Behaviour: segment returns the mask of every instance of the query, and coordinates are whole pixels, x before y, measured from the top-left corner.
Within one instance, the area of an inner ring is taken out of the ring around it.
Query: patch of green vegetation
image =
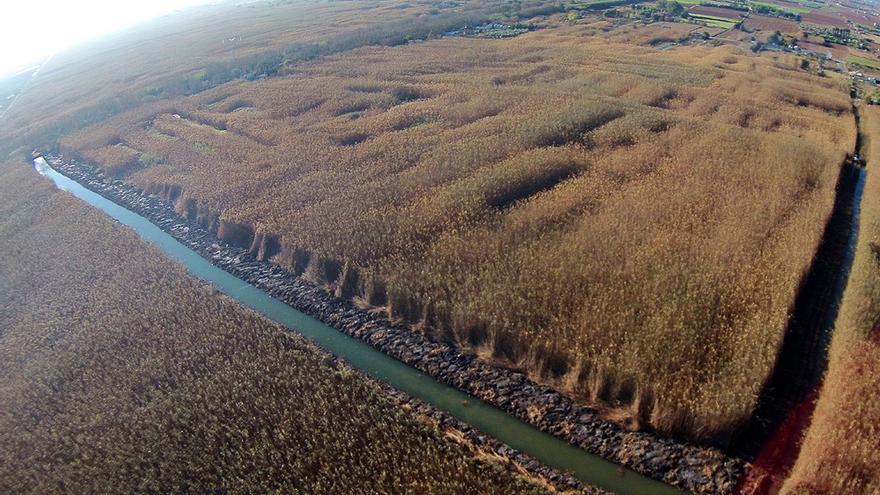
[[[688,13],[688,17],[703,23],[708,26],[729,29],[735,26],[738,23],[729,19],[705,15]]]
[[[795,3],[797,3],[808,9],[817,10],[822,9],[827,6],[823,3],[810,0],[791,0]]]
[[[197,142],[193,144],[193,148],[198,152],[204,155],[209,156],[215,154],[216,151],[214,147],[205,143]]]
[[[139,164],[145,167],[147,167],[163,163],[163,158],[157,155],[148,152],[144,152],[139,155],[138,160]]]
[[[880,70],[880,61],[859,56],[855,55],[848,55],[846,61],[850,64],[857,65],[877,70]]]
[[[726,29],[731,29],[737,24],[732,22],[726,21],[721,21],[712,19],[710,20],[704,20],[704,24],[709,27],[714,27]]]
[[[674,17],[684,17],[688,14],[686,10],[681,4],[674,0],[669,1],[667,0],[659,0],[657,3],[657,8],[668,13]]]
[[[695,6],[697,5],[709,7],[730,8],[738,8],[742,9],[742,4],[738,4],[733,2],[729,2],[724,0],[675,0],[680,4],[690,6]]]
[[[759,1],[754,1],[754,0],[749,3],[754,7],[763,7],[771,10],[775,10],[792,15],[806,13],[811,11],[812,9],[804,7],[788,6],[782,6],[775,4]]]
[[[612,7],[631,4],[639,3],[643,0],[580,0],[566,5],[565,10],[600,10]]]
[[[595,5],[595,4],[599,4],[607,2],[609,0],[579,0],[574,2],[567,4],[567,8],[578,10],[583,10],[591,7]]]

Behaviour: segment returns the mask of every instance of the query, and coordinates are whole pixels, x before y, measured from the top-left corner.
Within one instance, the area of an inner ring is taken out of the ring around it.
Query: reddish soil
[[[817,11],[812,11],[801,15],[802,22],[822,26],[828,26],[844,28],[850,27],[848,23],[840,15]]]
[[[753,15],[745,21],[744,26],[747,29],[751,31],[779,31],[783,33],[797,33],[799,30],[798,24],[793,21],[773,17],[758,15]]]
[[[689,9],[689,12],[698,15],[705,15],[737,21],[744,17],[745,13],[738,10],[715,7],[710,7],[697,5]]]
[[[734,492],[738,495],[767,495],[778,493],[797,459],[803,438],[809,425],[816,403],[821,385],[809,392],[804,400],[793,408],[783,422],[768,440],[754,462],[750,471],[740,481]]]
[[[834,44],[830,47],[808,41],[801,40],[798,43],[800,47],[806,50],[812,51],[818,54],[823,55],[831,51],[832,56],[835,60],[844,61],[849,53],[849,48],[842,45]]]

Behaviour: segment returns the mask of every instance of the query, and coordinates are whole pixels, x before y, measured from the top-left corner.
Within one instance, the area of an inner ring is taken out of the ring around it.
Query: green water
[[[543,432],[495,407],[455,388],[437,381],[428,375],[326,325],[215,266],[143,217],[89,190],[52,169],[41,157],[34,164],[41,174],[52,179],[59,188],[69,192],[137,232],[140,237],[151,242],[197,277],[211,284],[224,293],[282,325],[309,338],[322,347],[375,378],[429,403],[518,450],[524,452],[557,469],[571,473],[579,480],[621,494],[679,494],[679,490],[626,469]]]

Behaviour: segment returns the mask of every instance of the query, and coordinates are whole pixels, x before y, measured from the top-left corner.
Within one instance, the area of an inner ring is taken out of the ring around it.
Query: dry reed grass
[[[859,235],[854,262],[836,326],[830,351],[829,365],[812,421],[793,471],[782,491],[787,494],[847,494],[855,495],[880,493],[880,403],[876,396],[880,386],[880,264],[880,182],[877,168],[880,161],[880,109],[864,105],[860,110],[864,131],[863,155],[867,161],[867,173],[862,202]]]
[[[0,166],[0,347],[0,493],[168,493],[172,492],[287,493],[546,493],[543,488],[526,482],[497,464],[477,461],[467,451],[388,400],[376,386],[344,368],[331,367],[327,354],[201,284],[131,232],[67,194],[58,191],[23,164]]]
[[[64,137],[61,146],[150,191],[166,195],[183,212],[215,228],[230,241],[250,245],[254,236],[279,240],[281,250],[260,250],[340,295],[357,297],[422,330],[553,383],[576,397],[629,409],[635,421],[665,433],[720,443],[749,416],[774,362],[798,284],[810,263],[831,208],[838,167],[855,140],[846,81],[832,77],[822,79],[797,70],[797,58],[784,55],[756,56],[731,48],[685,47],[662,51],[645,46],[671,31],[668,25],[617,28],[605,21],[564,24],[550,19],[537,31],[508,40],[446,38],[394,47],[361,47],[289,67],[288,76],[253,82],[234,81],[195,95],[151,102]],[[315,37],[335,32],[324,25]]]
[[[320,0],[253,3],[222,3],[185,10],[56,55],[42,69],[0,124],[0,148],[9,151],[21,146],[51,146],[57,138],[88,123],[99,122],[116,113],[147,103],[196,92],[231,79],[252,78],[285,70],[287,64],[365,45],[388,45],[439,34],[447,30],[501,16],[526,18],[542,11],[542,4],[559,5],[545,0],[528,0],[514,4],[503,0],[457,0],[452,2],[380,0],[365,2],[354,0],[327,2]]]

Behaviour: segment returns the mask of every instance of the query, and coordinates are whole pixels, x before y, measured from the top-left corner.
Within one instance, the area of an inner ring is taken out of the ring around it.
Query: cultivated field
[[[850,26],[843,17],[836,13],[832,13],[824,10],[816,10],[801,14],[801,18],[804,23],[820,26],[829,26],[843,28],[847,28]]]
[[[729,29],[733,28],[736,24],[736,22],[725,18],[690,13],[689,17],[710,27]]]
[[[846,60],[850,52],[849,51],[848,47],[836,44],[829,47],[816,43],[801,40],[798,43],[801,48],[805,49],[824,56],[829,53],[836,60]]]
[[[876,59],[863,57],[855,55],[848,55],[846,58],[847,63],[856,66],[861,66],[859,68],[863,68],[876,70],[880,70],[880,62]]]
[[[880,176],[873,164],[880,163],[880,108],[865,106],[860,109],[866,142],[862,150],[869,163],[861,209],[861,221],[854,263],[837,322],[830,351],[829,366],[809,431],[791,477],[786,483],[784,493],[797,494],[864,494],[880,492],[880,405],[876,395],[880,387],[880,335],[877,328],[880,323],[880,204]]]
[[[757,56],[730,48],[688,47],[659,51],[649,47],[668,33],[663,27],[543,21],[546,28],[507,40],[446,38],[392,47],[362,47],[288,67],[288,76],[250,82],[237,80],[189,97],[158,99],[61,139],[62,149],[98,163],[116,175],[175,201],[181,211],[216,227],[221,237],[246,245],[339,294],[385,310],[423,332],[455,342],[501,364],[521,367],[579,398],[613,406],[613,414],[667,433],[721,442],[748,417],[774,361],[798,284],[810,263],[832,203],[838,168],[855,139],[845,79],[815,77],[797,69],[799,59],[783,55]]]
[[[688,9],[688,14],[693,14],[710,17],[729,20],[735,22],[740,20],[747,14],[742,11],[730,9],[698,5]]]
[[[0,492],[6,493],[353,493],[544,493],[543,488],[520,479],[495,463],[476,461],[469,452],[386,399],[375,386],[347,369],[331,367],[329,356],[197,282],[132,233],[73,197],[58,191],[24,164],[0,165],[0,349]]]
[[[780,18],[758,15],[751,15],[744,23],[744,27],[750,31],[768,31],[772,32],[779,31],[786,34],[792,34],[797,33],[801,30],[796,22]]]

